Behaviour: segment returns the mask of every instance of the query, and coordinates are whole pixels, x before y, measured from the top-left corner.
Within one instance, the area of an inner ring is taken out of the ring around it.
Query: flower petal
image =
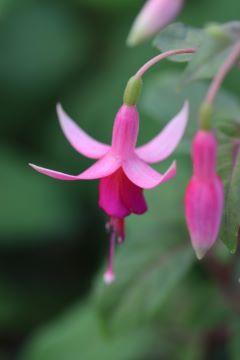
[[[38,172],[53,178],[61,180],[78,180],[78,176],[70,175],[60,172],[56,171],[41,167],[38,166],[33,164],[29,164],[34,170],[38,171]]]
[[[121,168],[109,176],[105,177],[100,180],[99,191],[99,206],[111,217],[118,218],[122,218],[127,216],[131,213],[139,214],[143,214],[147,210],[147,206],[143,194],[143,189],[137,186],[129,180]]]
[[[79,179],[86,180],[97,179],[108,176],[114,173],[121,165],[121,160],[110,152],[102,158],[100,159],[96,162],[90,167],[78,176]]]
[[[147,210],[147,206],[143,193],[143,189],[136,185],[122,172],[123,173],[120,191],[121,191],[121,198],[124,205],[129,209],[131,213],[138,214],[142,214],[146,212]]]
[[[154,163],[166,159],[175,149],[179,143],[184,133],[187,123],[189,111],[189,105],[187,100],[179,113],[174,117],[156,137],[146,144],[136,149],[137,155],[143,160],[149,163]]]
[[[124,204],[121,198],[121,192],[120,187],[121,189],[122,176],[125,176],[122,170],[120,169],[109,176],[100,179],[99,188],[99,206],[111,217],[122,218],[128,216],[131,212]]]
[[[193,176],[188,184],[185,196],[185,215],[193,247],[198,258],[201,259],[212,245],[216,242],[220,226],[224,201],[224,191],[221,179],[217,176],[213,175],[206,180]]]
[[[136,185],[144,189],[148,189],[153,188],[160,184],[169,180],[176,175],[176,162],[174,161],[169,168],[163,175],[159,173],[153,169],[143,161],[136,157],[123,162],[122,166],[125,173],[128,178]]]
[[[57,106],[57,112],[61,128],[65,136],[75,150],[89,158],[96,159],[100,158],[106,154],[110,147],[107,145],[97,141],[91,137],[76,124],[65,112],[59,103]]]
[[[110,175],[119,168],[121,163],[119,159],[115,157],[111,154],[108,154],[102,158],[95,163],[85,171],[78,175],[70,175],[60,172],[48,169],[31,164],[28,164],[37,171],[50,177],[61,180],[91,180],[96,179]]]

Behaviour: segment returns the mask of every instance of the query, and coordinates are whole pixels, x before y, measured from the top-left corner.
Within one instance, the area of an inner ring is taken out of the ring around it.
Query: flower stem
[[[233,50],[222,65],[219,70],[212,82],[205,98],[205,102],[209,104],[210,106],[214,101],[216,96],[220,88],[223,81],[227,74],[232,68],[240,57],[240,42],[237,42],[233,49]]]
[[[145,72],[151,68],[151,67],[159,62],[164,59],[172,56],[177,55],[191,53],[195,53],[197,49],[193,48],[181,48],[183,49],[170,50],[160,54],[154,57],[144,64],[137,72],[134,77],[135,79],[139,79],[143,76]]]

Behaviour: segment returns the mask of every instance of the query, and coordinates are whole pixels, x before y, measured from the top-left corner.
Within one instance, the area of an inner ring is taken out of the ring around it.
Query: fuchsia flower
[[[183,4],[183,0],[148,0],[138,15],[134,22],[131,30],[127,40],[128,45],[132,46],[136,45],[141,42],[152,36],[172,22],[180,11]]]
[[[192,244],[198,258],[201,259],[207,251],[215,242],[217,238],[222,214],[224,199],[224,195],[223,186],[221,180],[216,173],[217,141],[213,133],[209,131],[199,130],[194,138],[192,151],[193,163],[193,175],[187,187],[185,198],[185,211],[186,219],[191,238]]]
[[[123,104],[116,115],[113,130],[111,146],[99,142],[88,135],[69,118],[60,105],[56,106],[61,127],[66,137],[72,146],[80,153],[92,159],[98,159],[98,161],[89,168],[80,174],[75,176],[29,164],[37,171],[53,178],[63,180],[87,180],[100,179],[99,192],[99,206],[106,212],[110,219],[106,227],[111,231],[110,248],[108,269],[105,275],[105,282],[111,282],[114,278],[112,262],[116,240],[124,241],[124,218],[132,213],[137,214],[142,214],[147,211],[147,206],[143,193],[143,189],[150,189],[155,187],[162,183],[167,181],[174,177],[176,173],[176,165],[175,160],[164,174],[160,174],[148,165],[148,163],[154,163],[166,159],[176,148],[182,137],[187,123],[188,115],[188,103],[186,102],[181,110],[166,126],[159,135],[143,146],[136,148],[137,139],[139,127],[139,118],[136,106]]]

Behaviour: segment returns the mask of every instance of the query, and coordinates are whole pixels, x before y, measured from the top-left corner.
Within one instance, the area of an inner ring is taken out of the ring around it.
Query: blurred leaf
[[[0,0],[0,19],[3,19],[7,14],[10,9],[11,11],[11,9],[17,2],[17,0]]]
[[[184,280],[184,282],[179,283],[175,290],[176,296],[171,296],[168,301],[163,307],[157,318],[157,319],[162,327],[169,330],[174,329],[177,334],[185,336],[188,342],[190,338],[199,338],[201,333],[205,333],[227,321],[233,314],[231,307],[227,304],[225,299],[219,286],[215,284],[215,280],[210,278],[209,273],[202,271],[198,271],[201,269],[206,270],[207,268],[206,264],[198,264]],[[178,316],[172,316],[173,313],[178,314]],[[194,327],[194,333],[191,332]],[[208,305],[206,308],[206,301]]]
[[[23,353],[21,359],[24,360],[79,360],[79,358],[86,360],[113,359],[119,360],[134,359],[138,359],[150,345],[152,341],[153,332],[143,328],[131,333],[126,332],[117,336],[109,336],[103,332],[102,326],[95,312],[90,306],[77,307],[60,319],[54,324],[44,329],[38,334],[35,337]]]
[[[154,247],[152,236],[148,240],[148,244],[144,243],[139,239],[139,243],[135,245],[135,250],[128,247],[124,251],[129,251],[127,260],[126,258],[127,254],[123,251],[116,261],[116,266],[118,278],[115,284],[108,288],[101,284],[101,293],[99,306],[102,314],[109,324],[111,329],[118,329],[138,328],[147,323],[153,321],[156,314],[169,296],[174,290],[176,285],[183,279],[190,267],[193,261],[193,255],[189,244],[183,247],[177,246],[173,246],[170,236],[165,229],[161,228],[161,232],[163,237],[162,243],[169,241],[170,248],[167,249],[157,243],[161,240],[157,238]],[[128,240],[133,241],[133,239]]]
[[[222,28],[225,33],[235,42],[239,40],[240,34],[240,21],[232,21],[227,23],[226,23],[222,25]]]
[[[196,48],[198,49],[206,37],[204,30],[185,25],[181,23],[176,23],[170,25],[165,29],[160,32],[154,40],[153,45],[162,52],[182,48]],[[179,55],[169,57],[169,60],[180,62],[187,62],[193,59],[193,54],[185,54]]]
[[[192,59],[192,60],[188,65],[183,75],[183,82],[189,82],[195,80],[203,79],[207,79],[213,77],[226,58],[232,50],[234,45],[232,41],[226,36],[224,38],[210,35],[205,32],[206,36],[199,47],[197,52]]]
[[[239,360],[240,354],[240,340],[239,342],[240,334],[240,325],[239,318],[237,322],[236,320],[235,323],[233,327],[232,328],[232,334],[230,344],[230,348],[231,360]]]
[[[76,2],[81,4],[83,3],[90,7],[95,7],[95,8],[100,10],[102,9],[105,11],[115,11],[123,10],[125,11],[130,9],[128,8],[132,8],[136,7],[135,4],[139,4],[140,7],[140,1],[138,0],[131,0],[133,1],[125,0],[113,0],[115,1],[109,0],[73,0]]]
[[[28,166],[28,159],[15,153],[8,148],[1,147],[0,155],[1,169],[1,182],[0,195],[1,199],[0,224],[1,242],[5,241],[9,243],[10,239],[16,238],[24,243],[34,235],[36,239],[41,239],[44,235],[49,237],[52,234],[59,234],[64,231],[68,231],[75,218],[74,209],[70,207],[66,197],[64,195],[63,187],[59,183],[55,182],[36,173]],[[82,217],[78,213],[79,220]]]
[[[233,146],[232,151],[232,166],[231,171],[228,175],[228,181],[225,192],[225,204],[220,237],[224,243],[232,253],[236,253],[237,245],[239,240],[240,232],[240,186],[239,188],[240,180],[240,159],[239,148],[238,150],[239,145],[237,143],[236,148],[237,153],[233,154],[234,148]]]
[[[142,325],[136,330],[129,332],[128,327],[124,327],[118,332],[104,332],[104,326],[93,307],[93,303],[88,300],[88,306],[73,309],[53,324],[44,328],[36,334],[23,353],[21,359],[26,360],[54,359],[61,360],[69,359],[74,360],[80,355],[84,360],[107,359],[152,359],[169,358],[181,360],[201,360],[204,356],[204,349],[202,343],[205,333],[216,327],[220,326],[231,318],[231,311],[227,306],[218,287],[214,286],[207,278],[195,274],[175,287],[175,296],[169,296],[168,300],[152,320],[148,322],[148,327]],[[124,296],[121,301],[128,301]],[[161,288],[161,282],[157,285]]]
[[[223,134],[228,137],[230,137],[233,139],[237,137],[240,137],[240,128],[239,123],[238,123],[235,121],[228,118],[224,119],[217,124],[217,130],[218,130]]]

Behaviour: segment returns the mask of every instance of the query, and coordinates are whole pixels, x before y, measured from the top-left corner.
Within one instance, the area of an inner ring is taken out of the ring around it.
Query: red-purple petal
[[[130,181],[126,176],[121,168],[113,174],[100,180],[99,193],[99,206],[111,217],[121,218],[126,216],[131,213],[140,214],[144,213],[148,209],[143,195],[143,189],[137,186]]]
[[[132,213],[138,214],[142,214],[146,212],[147,210],[147,206],[143,193],[143,189],[137,186],[128,179],[126,175],[122,171],[121,197],[121,198],[124,204],[131,212]]]
[[[121,195],[121,178],[122,170],[120,169],[111,175],[100,179],[99,190],[99,206],[111,217],[121,218],[129,215],[131,211],[125,206],[122,200]]]

